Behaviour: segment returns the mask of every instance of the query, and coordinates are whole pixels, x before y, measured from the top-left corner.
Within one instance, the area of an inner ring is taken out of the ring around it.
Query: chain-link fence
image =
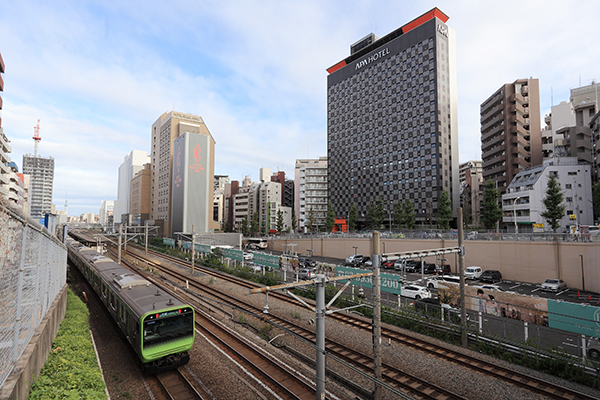
[[[55,299],[66,283],[67,253],[65,246],[38,224],[24,217],[0,203],[0,387],[3,385]]]

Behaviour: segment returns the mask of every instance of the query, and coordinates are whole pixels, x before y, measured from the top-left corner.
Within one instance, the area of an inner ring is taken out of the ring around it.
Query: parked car
[[[244,260],[252,260],[254,258],[254,254],[251,252],[244,252],[243,255]]]
[[[363,257],[362,261],[356,265],[357,267],[372,268],[372,261],[370,257]]]
[[[428,264],[424,264],[423,271],[424,274],[435,274],[436,272],[436,264],[432,263]],[[420,272],[418,269],[416,272]]]
[[[406,272],[420,272],[421,268],[420,267],[421,262],[420,261],[412,260],[405,260],[403,261],[399,259],[394,264],[394,269],[397,270],[402,270],[403,266],[403,262],[405,263],[404,267]]]
[[[497,270],[485,270],[480,276],[479,280],[483,282],[488,282],[493,283],[502,281],[502,277],[501,273]]]
[[[401,293],[402,296],[411,298],[416,299],[429,298],[431,297],[431,293],[428,288],[422,286],[414,285],[409,285],[405,286],[402,286]]]
[[[309,268],[316,268],[316,262],[309,258],[300,258],[299,257],[298,264],[300,267]]]
[[[309,268],[301,268],[298,273],[300,279],[307,280],[312,279],[316,277],[316,274],[315,269]]]
[[[542,283],[541,287],[541,291],[550,291],[557,292],[567,289],[566,284],[563,280],[559,279],[547,279]]]
[[[477,266],[471,266],[465,269],[465,278],[468,279],[479,279],[482,273],[483,272],[481,267]]]
[[[362,254],[358,254],[356,255],[352,255],[345,259],[345,265],[351,265],[349,266],[356,265],[362,262],[364,257]]]
[[[393,269],[395,264],[395,261],[382,260],[381,268],[384,269]]]
[[[446,265],[436,265],[436,269],[435,273],[438,274],[449,274],[451,273],[451,269],[450,265],[444,264]]]
[[[250,261],[248,262],[246,262],[246,266],[250,268],[250,270],[256,273],[258,272],[262,272],[262,266],[254,263],[255,262]]]
[[[440,281],[454,283],[460,284],[460,277],[456,276],[448,275],[443,275],[441,276],[437,276],[428,280],[427,283],[427,287],[431,289],[433,288],[438,289],[438,284]]]

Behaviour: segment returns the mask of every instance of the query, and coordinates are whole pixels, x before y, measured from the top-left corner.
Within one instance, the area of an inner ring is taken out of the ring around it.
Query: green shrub
[[[91,400],[106,399],[105,387],[93,347],[89,330],[89,312],[85,304],[74,294],[69,290],[67,296],[67,307],[65,317],[61,324],[47,361],[39,377],[31,389],[28,399],[87,399]]]

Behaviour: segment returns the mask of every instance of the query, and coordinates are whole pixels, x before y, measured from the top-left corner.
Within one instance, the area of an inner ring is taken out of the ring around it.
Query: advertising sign
[[[399,295],[401,294],[401,276],[393,274],[380,273],[381,287],[381,291],[383,291]],[[338,277],[373,272],[368,270],[338,266],[336,269],[336,274]],[[355,285],[367,288],[371,288],[374,287],[372,283],[373,279],[372,275],[355,279],[351,282]]]
[[[175,245],[175,239],[165,238],[163,238],[163,244],[168,245],[174,247]]]

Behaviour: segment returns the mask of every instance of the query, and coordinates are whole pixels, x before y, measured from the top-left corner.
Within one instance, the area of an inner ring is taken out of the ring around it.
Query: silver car
[[[541,291],[550,291],[557,292],[567,289],[566,284],[563,280],[559,279],[547,279],[542,283],[541,287]]]

